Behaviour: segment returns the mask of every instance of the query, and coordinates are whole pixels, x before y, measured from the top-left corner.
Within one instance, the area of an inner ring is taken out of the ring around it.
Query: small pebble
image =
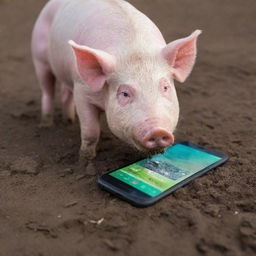
[[[104,222],[104,218],[101,218],[101,219],[97,221],[95,220],[91,220],[89,221],[90,223],[99,225],[102,224],[103,220]]]

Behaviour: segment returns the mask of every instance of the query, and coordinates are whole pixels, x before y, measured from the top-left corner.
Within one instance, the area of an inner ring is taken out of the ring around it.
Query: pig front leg
[[[94,106],[90,104],[82,104],[81,108],[80,110],[78,106],[78,114],[80,122],[81,136],[81,145],[79,155],[79,164],[80,168],[82,168],[86,167],[86,172],[89,174],[96,174],[96,171],[94,165],[94,161],[93,161],[96,156],[96,148],[99,140],[100,134],[100,122],[99,118],[100,114],[98,109]]]
[[[85,93],[83,89],[79,89],[79,86],[75,86],[74,91],[74,98],[78,116],[79,117],[81,133],[81,144],[79,158],[79,163],[81,168],[86,167],[87,172],[93,172],[94,165],[93,164],[93,160],[96,156],[96,147],[98,143],[100,135],[100,113],[99,109],[95,106],[89,103]]]

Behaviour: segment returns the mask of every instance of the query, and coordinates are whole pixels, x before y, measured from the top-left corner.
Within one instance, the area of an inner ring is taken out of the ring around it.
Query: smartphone
[[[189,142],[184,142],[175,144],[167,149],[163,154],[156,155],[149,159],[145,159],[103,175],[97,180],[101,188],[127,201],[133,205],[139,207],[145,207],[153,204],[194,179],[219,166],[226,162],[228,159],[227,155]]]

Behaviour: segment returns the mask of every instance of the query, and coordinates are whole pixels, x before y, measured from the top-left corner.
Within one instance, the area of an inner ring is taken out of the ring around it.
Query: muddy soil
[[[256,254],[256,109],[256,35],[255,24],[256,2],[252,0],[192,0],[130,0],[133,4],[154,20],[163,32],[168,41],[185,36],[198,28],[204,30],[199,42],[199,54],[196,66],[190,78],[184,85],[176,84],[181,106],[181,118],[176,134],[177,141],[192,141],[227,153],[231,157],[227,164],[187,185],[152,207],[144,209],[137,209],[99,189],[96,183],[96,176],[88,177],[85,173],[77,171],[77,154],[79,147],[79,125],[68,126],[61,122],[59,102],[56,113],[55,126],[49,129],[39,129],[40,103],[40,94],[30,57],[30,39],[33,23],[46,0],[0,0],[0,163],[0,256],[6,256],[93,255],[174,255],[183,256],[214,255],[247,256]],[[103,130],[96,163],[98,172],[105,172],[138,159],[137,153],[111,135],[103,118]]]

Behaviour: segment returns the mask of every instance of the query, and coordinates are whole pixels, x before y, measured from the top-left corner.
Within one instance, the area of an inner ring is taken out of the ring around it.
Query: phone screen
[[[119,180],[133,187],[150,196],[155,197],[169,189],[184,180],[198,172],[222,159],[222,158],[194,148],[181,144],[177,144],[167,149],[165,153],[157,155],[150,159],[145,159],[125,167],[112,172],[109,174]]]

